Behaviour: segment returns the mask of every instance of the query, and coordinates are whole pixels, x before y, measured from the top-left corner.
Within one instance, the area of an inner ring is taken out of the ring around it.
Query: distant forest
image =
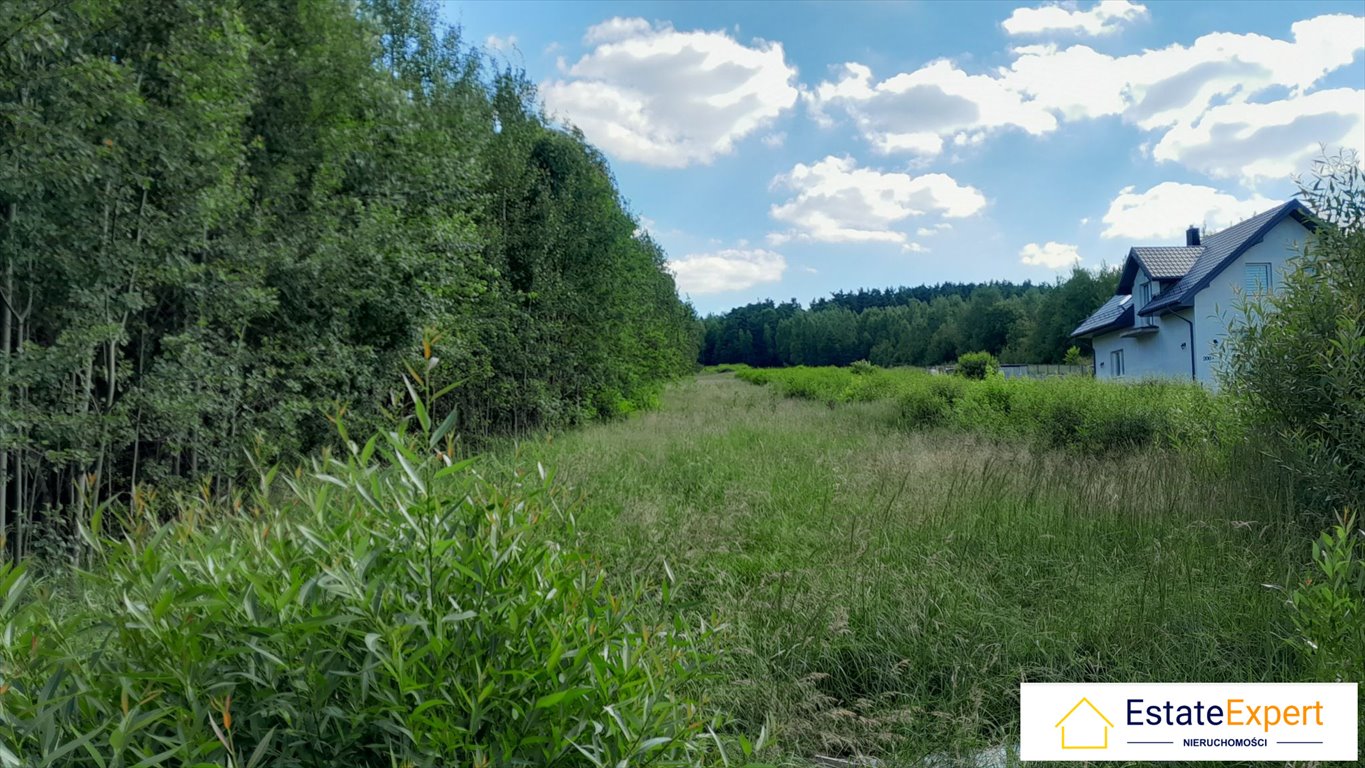
[[[981,283],[944,283],[938,285],[838,292],[803,309],[795,300],[786,303],[758,302],[705,318],[701,360],[703,364],[740,363],[762,367],[797,365],[844,365],[863,359],[882,366],[931,365],[948,362],[967,352],[988,351],[1005,362],[1060,363],[1073,343],[1068,334],[1116,290],[1118,269],[1087,270],[1076,267],[1068,277],[1049,284],[999,282]]]
[[[695,368],[701,329],[692,308],[679,299],[661,249],[640,228],[620,197],[605,158],[576,133],[544,117],[532,84],[437,24],[434,2],[345,2],[24,0],[0,3],[0,534],[21,552],[29,524],[70,525],[75,518],[42,512],[87,499],[132,498],[141,484],[227,491],[252,457],[266,462],[307,455],[333,439],[336,420],[367,436],[404,388],[402,375],[454,390],[448,395],[462,439],[576,422],[650,403],[664,381]],[[424,345],[439,363],[425,369]]]

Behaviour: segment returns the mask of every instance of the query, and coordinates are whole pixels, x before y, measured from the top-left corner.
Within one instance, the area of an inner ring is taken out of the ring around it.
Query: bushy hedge
[[[982,380],[999,371],[999,361],[989,352],[982,351],[961,354],[957,360],[957,373],[969,379]]]
[[[1005,437],[1029,439],[1048,446],[1099,452],[1152,444],[1175,446],[1209,445],[1226,442],[1242,433],[1231,403],[1195,384],[1154,380],[1123,385],[1080,376],[1044,379],[1006,379],[995,376],[976,381],[959,376],[933,375],[918,369],[877,369],[857,375],[850,368],[796,368],[750,369],[736,374],[750,383],[774,385],[783,395],[832,403],[878,400],[896,400],[900,422],[910,428],[947,427]]]
[[[704,672],[708,630],[667,609],[667,583],[613,593],[597,567],[558,545],[573,538],[573,516],[540,470],[490,484],[470,462],[453,463],[430,414],[414,394],[420,432],[413,438],[396,432],[350,447],[345,460],[319,460],[308,473],[266,474],[237,511],[179,498],[176,521],[159,524],[147,505],[114,524],[97,509],[85,527],[88,567],[62,583],[61,599],[53,599],[53,582],[33,581],[20,564],[0,567],[0,765],[128,765],[340,766],[697,764],[716,741],[698,737],[713,721],[682,691]]]

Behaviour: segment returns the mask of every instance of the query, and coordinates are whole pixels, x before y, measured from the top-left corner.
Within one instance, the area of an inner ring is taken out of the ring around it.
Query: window
[[[1271,278],[1271,268],[1269,263],[1247,263],[1244,268],[1244,282],[1243,291],[1245,295],[1255,295],[1268,292],[1272,289]]]
[[[1124,375],[1124,365],[1123,350],[1113,350],[1110,355],[1111,377],[1120,377]]]
[[[1152,301],[1152,283],[1149,281],[1141,284],[1139,288],[1139,296],[1140,302],[1137,309],[1140,310]],[[1155,318],[1151,316],[1140,317],[1143,325],[1152,327],[1155,323]]]

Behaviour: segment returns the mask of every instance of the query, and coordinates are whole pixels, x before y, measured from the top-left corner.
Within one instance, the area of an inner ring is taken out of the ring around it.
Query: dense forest
[[[778,304],[769,301],[751,304],[704,318],[703,364],[740,363],[763,367],[789,365],[845,365],[861,359],[883,366],[932,365],[955,360],[962,352],[987,351],[1007,362],[1061,363],[1074,342],[1068,334],[1114,292],[1119,274],[1116,269],[1087,270],[1076,267],[1068,277],[1049,284],[994,282],[981,284],[957,283],[840,293],[812,302],[808,311],[794,301]]]
[[[93,499],[131,499],[144,484],[225,496],[253,459],[267,462],[305,455],[326,444],[341,413],[358,434],[373,427],[381,404],[401,395],[404,366],[431,344],[427,384],[454,388],[455,431],[467,439],[623,412],[651,400],[664,380],[695,365],[701,329],[691,307],[679,300],[660,248],[638,229],[602,156],[577,133],[547,121],[527,80],[438,26],[432,4],[405,0],[269,2],[265,0],[13,0],[0,4],[0,505],[0,535],[18,555],[47,528],[75,526],[56,510]]]

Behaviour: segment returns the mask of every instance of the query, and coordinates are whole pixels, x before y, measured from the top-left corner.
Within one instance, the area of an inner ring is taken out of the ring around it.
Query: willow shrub
[[[348,447],[344,458],[318,458],[307,472],[264,472],[255,491],[241,496],[235,511],[207,503],[183,504],[173,522],[157,523],[151,512],[132,513],[115,526],[96,512],[86,527],[90,567],[35,583],[20,564],[0,567],[0,766],[228,765],[233,766],[355,766],[697,764],[718,744],[695,693],[707,663],[708,626],[690,623],[668,607],[668,582],[612,593],[598,568],[560,545],[574,537],[574,517],[540,467],[494,485],[469,461],[451,461],[448,419],[437,427],[416,379],[406,427]]]
[[[909,428],[939,427],[1032,441],[1051,447],[1103,452],[1147,445],[1187,448],[1213,447],[1238,441],[1244,431],[1232,402],[1192,383],[1155,380],[1121,384],[1077,376],[1042,379],[1008,379],[992,374],[978,381],[960,376],[933,375],[919,369],[797,367],[778,369],[746,369],[735,372],[740,379],[756,384],[770,384],[782,395],[832,403],[888,400],[896,402],[898,422]]]

